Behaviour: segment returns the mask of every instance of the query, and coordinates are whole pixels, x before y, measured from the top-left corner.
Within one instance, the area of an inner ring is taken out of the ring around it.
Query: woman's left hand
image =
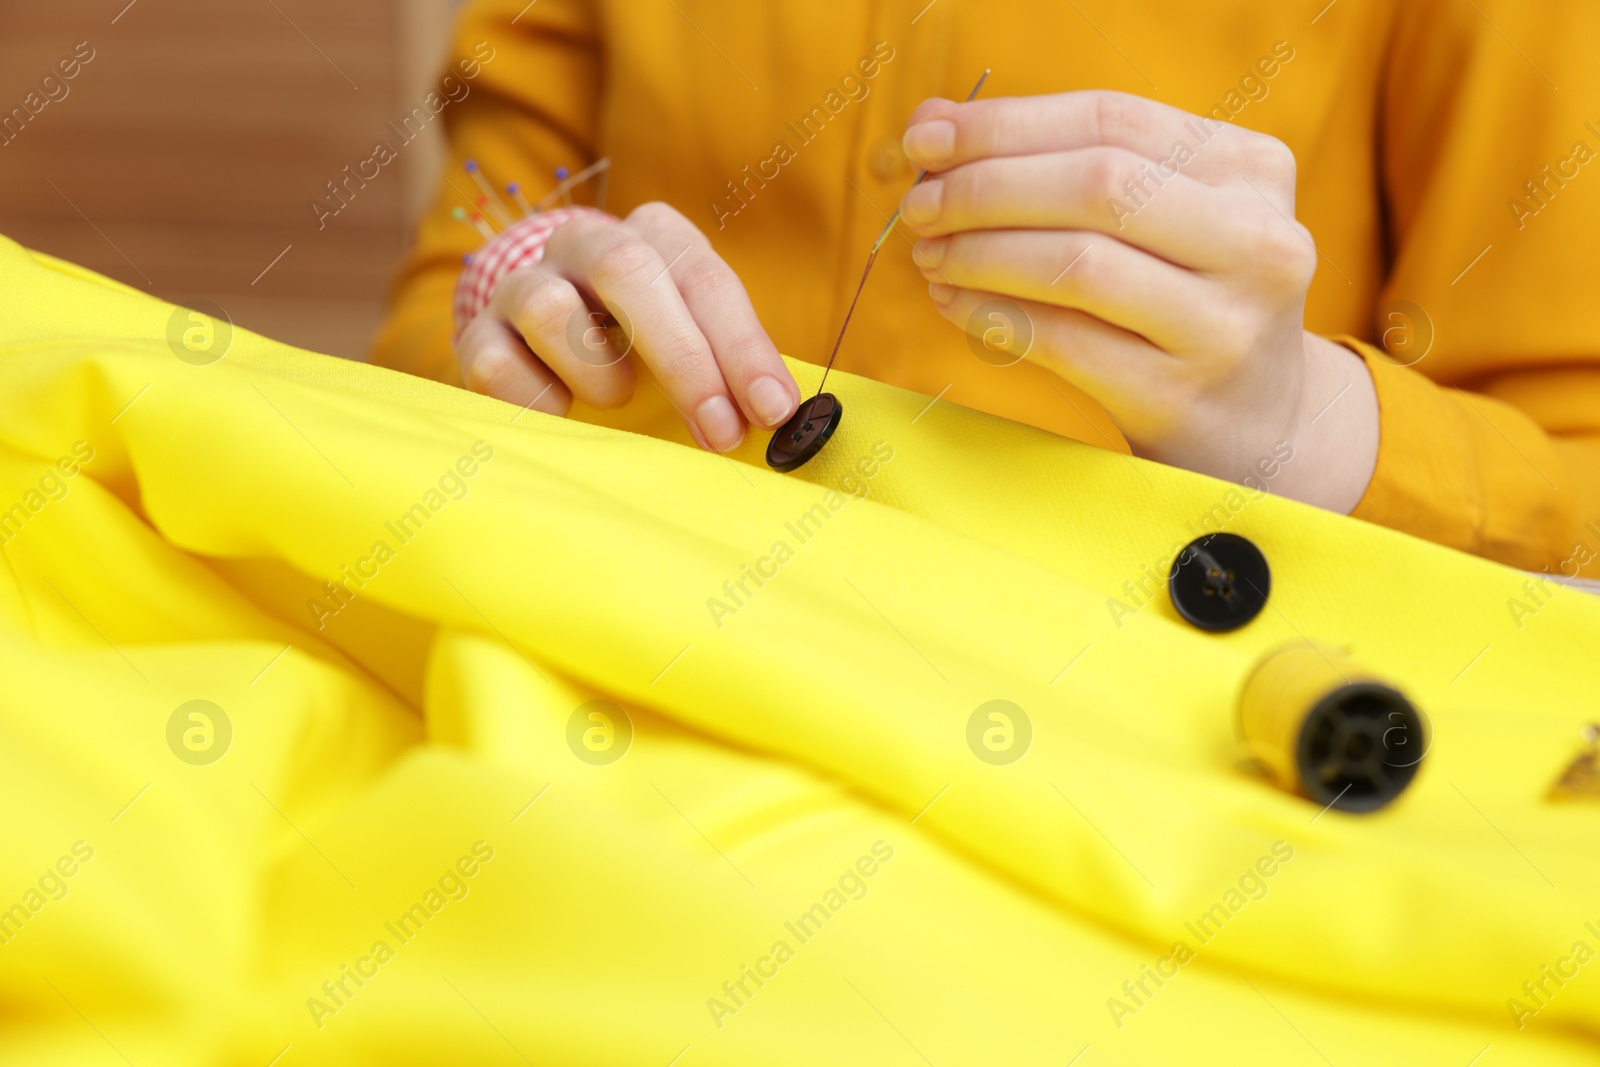
[[[916,110],[903,141],[910,159],[931,173],[902,200],[903,219],[919,236],[913,256],[942,315],[980,337],[992,323],[973,320],[978,307],[999,297],[1015,305],[1032,327],[1027,357],[1101,401],[1141,456],[1237,481],[1287,441],[1295,457],[1272,486],[1277,492],[1344,513],[1356,505],[1370,480],[1376,457],[1379,415],[1371,379],[1359,355],[1303,330],[1304,303],[1319,257],[1309,231],[1295,220],[1296,161],[1291,150],[1275,138],[1123,93],[1090,91],[964,103],[930,99]]]

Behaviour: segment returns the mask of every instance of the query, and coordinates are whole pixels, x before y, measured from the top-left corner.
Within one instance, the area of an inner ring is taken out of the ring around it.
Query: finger
[[[793,414],[801,400],[798,386],[759,321],[747,293],[733,270],[714,252],[705,236],[678,211],[662,203],[649,203],[635,210],[627,220],[668,262],[669,275],[708,342],[733,398],[750,422],[772,428],[783,423]]]
[[[938,236],[959,231],[991,229],[1084,229],[1111,234],[1181,266],[1204,270],[1232,269],[1252,256],[1263,233],[1293,227],[1293,223],[1248,189],[1212,187],[1177,173],[1160,174],[1149,162],[1121,148],[1095,147],[1066,152],[975,161],[923,181],[906,193],[901,202],[902,219],[921,236]]]
[[[932,283],[929,290],[939,314],[982,342],[986,350],[995,353],[997,365],[1005,365],[1001,353],[1041,365],[1101,401],[1115,415],[1122,398],[1155,386],[1173,360],[1141,338],[1084,312],[1006,297],[995,293],[964,289]]]
[[[650,366],[667,397],[704,446],[717,451],[730,451],[742,441],[746,422],[732,400],[713,351],[668,272],[667,263],[653,247],[631,228],[576,218],[556,230],[547,249],[547,259],[559,244],[558,258],[570,279],[629,327],[635,352]]]
[[[485,311],[470,322],[456,344],[463,382],[470,390],[549,414],[563,417],[571,408],[572,394],[553,372],[528,349],[522,338],[493,312]]]
[[[632,394],[634,378],[632,367],[608,345],[580,291],[561,274],[558,262],[541,269],[517,269],[501,279],[490,299],[490,310],[516,330],[535,354],[556,374],[576,398],[598,408],[612,408],[625,404]]]
[[[1225,325],[1214,320],[1221,301],[1215,285],[1206,277],[1178,267],[1110,236],[1084,231],[1055,230],[970,231],[917,241],[913,258],[927,280],[965,289],[987,291],[1064,308],[1075,308],[1146,339],[1174,355],[1191,346],[1190,338],[1223,332]]]
[[[1093,90],[1024,97],[986,99],[960,104],[945,100],[928,100],[913,113],[902,144],[914,164],[940,172],[976,159],[1067,151],[1099,145],[1124,149],[1152,162],[1170,160],[1195,180],[1222,185],[1243,171],[1274,184],[1293,172],[1293,154],[1276,138],[1207,116],[1199,116],[1140,96],[1105,90]]]

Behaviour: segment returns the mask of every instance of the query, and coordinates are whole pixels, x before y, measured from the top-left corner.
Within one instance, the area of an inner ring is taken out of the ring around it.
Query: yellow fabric
[[[169,305],[0,242],[0,503],[24,509],[0,539],[0,800],[8,814],[0,857],[0,906],[26,909],[0,945],[0,1062],[37,1064],[496,1063],[713,1064],[1068,1063],[1102,1064],[1308,1062],[1370,1065],[1468,1062],[1490,1044],[1497,1064],[1592,1064],[1600,1007],[1595,961],[1516,1024],[1507,1003],[1600,926],[1600,809],[1544,801],[1600,691],[1600,603],[1574,590],[1545,590],[1526,613],[1523,574],[1377,527],[1092,447],[845,373],[835,378],[847,417],[823,455],[790,477],[765,470],[754,440],[733,457],[528,412],[434,382],[295,350],[240,330],[223,360],[197,367],[168,350]],[[1347,817],[1282,793],[1240,767],[1231,718],[1242,677],[1265,652],[1305,637],[1328,643],[1408,692],[1431,718],[1432,749],[1408,795],[1384,814]],[[1219,638],[1186,627],[1152,583],[1176,547],[1227,512],[1273,563],[1272,605],[1246,629]],[[1033,725],[1031,748],[1005,767],[977,760],[966,735],[975,708],[997,698],[1019,704]],[[635,735],[621,760],[593,766],[568,745],[574,712],[594,698],[625,706]],[[217,762],[192,766],[167,739],[175,710],[210,700],[231,722],[232,744]],[[749,569],[769,577],[720,615],[708,606]],[[1217,905],[1227,917],[1205,944],[1186,927]],[[1140,979],[1150,995],[1119,1015],[1111,1001]],[[719,1017],[711,1003],[737,980],[748,992]],[[824,918],[801,940],[788,927],[816,904]],[[416,904],[423,909],[403,940],[390,927]],[[335,611],[325,581],[352,591]]]
[[[1298,211],[1322,252],[1307,308],[1308,330],[1401,346],[1415,366],[1378,379],[1382,421],[1377,474],[1356,516],[1525,568],[1559,571],[1600,514],[1600,306],[1593,298],[1593,233],[1599,231],[1600,69],[1591,56],[1600,10],[1589,0],[1345,0],[1335,5],[1257,0],[1217,7],[1180,0],[1060,4],[903,0],[820,6],[809,2],[644,4],[621,0],[478,0],[464,8],[454,50],[465,58],[483,41],[495,50],[467,98],[444,112],[452,143],[451,169],[424,219],[373,357],[379,364],[458,382],[450,341],[451,292],[462,258],[480,239],[449,215],[478,195],[459,167],[473,157],[495,178],[547,189],[556,166],[578,167],[604,154],[613,160],[607,208],[618,213],[664,199],[701,227],[742,278],[779,349],[819,362],[827,355],[867,249],[913,177],[897,144],[907,117],[925,96],[964,97],[978,72],[992,66],[985,96],[1028,95],[1089,88],[1121,89],[1272,134],[1293,148],[1299,164]],[[1030,363],[999,369],[974,359],[962,334],[936,314],[904,242],[890,241],[839,357],[841,368],[1107,447],[1127,447],[1099,404]],[[629,409],[576,416],[655,433],[681,434],[662,394],[642,383]],[[838,110],[816,133],[798,126],[816,105]],[[864,82],[857,64],[891,54]],[[780,141],[795,157],[769,167]],[[1575,417],[1554,419],[1550,407],[1564,402]]]

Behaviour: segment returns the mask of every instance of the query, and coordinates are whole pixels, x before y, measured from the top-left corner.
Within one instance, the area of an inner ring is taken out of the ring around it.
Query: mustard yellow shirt
[[[908,115],[927,96],[963,97],[982,68],[993,67],[985,96],[1018,96],[1094,88],[1128,91],[1274,135],[1292,147],[1299,163],[1298,214],[1319,243],[1320,269],[1308,295],[1307,328],[1352,345],[1372,367],[1382,416],[1376,475],[1354,515],[1519,567],[1600,575],[1600,316],[1593,251],[1600,224],[1599,8],[1586,0],[1362,0],[1024,3],[894,0],[847,3],[578,0],[474,0],[461,13],[451,63],[456,82],[440,100],[452,161],[397,282],[375,362],[455,383],[451,294],[464,256],[483,242],[449,213],[479,195],[462,166],[472,158],[497,185],[518,181],[537,197],[555,184],[553,170],[611,158],[605,208],[620,215],[651,199],[670,202],[701,227],[740,276],[780,351],[819,363],[826,357],[867,250],[914,176],[898,144]],[[1101,406],[1035,365],[988,366],[934,309],[904,240],[890,238],[839,356],[839,367],[1110,448],[1127,446]],[[664,436],[683,436],[663,395],[644,377],[624,410],[573,415]]]

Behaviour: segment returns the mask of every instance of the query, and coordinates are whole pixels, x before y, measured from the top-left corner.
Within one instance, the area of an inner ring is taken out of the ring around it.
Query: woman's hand
[[[463,379],[470,389],[552,414],[565,415],[574,398],[599,408],[619,407],[630,399],[634,383],[629,348],[647,364],[701,447],[724,452],[740,445],[748,422],[773,428],[793,414],[800,400],[798,387],[761,325],[741,282],[694,225],[668,205],[650,202],[617,223],[589,215],[569,219],[551,232],[542,262],[512,270],[499,280],[487,307],[468,324],[456,345]]]
[[[1130,95],[1108,92],[1075,93],[971,102],[927,101],[914,113],[903,141],[910,159],[931,173],[902,200],[903,219],[919,236],[913,259],[929,280],[932,298],[944,316],[980,336],[991,323],[972,320],[977,307],[1000,296],[1013,303],[1031,322],[1031,345],[1025,355],[1100,400],[1141,456],[1238,481],[1285,440],[1296,450],[1274,490],[1333,510],[1348,511],[1358,502],[1373,472],[1377,445],[1377,404],[1370,377],[1358,355],[1303,330],[1304,304],[1319,258],[1309,232],[1295,220],[1295,158],[1282,141]]]

